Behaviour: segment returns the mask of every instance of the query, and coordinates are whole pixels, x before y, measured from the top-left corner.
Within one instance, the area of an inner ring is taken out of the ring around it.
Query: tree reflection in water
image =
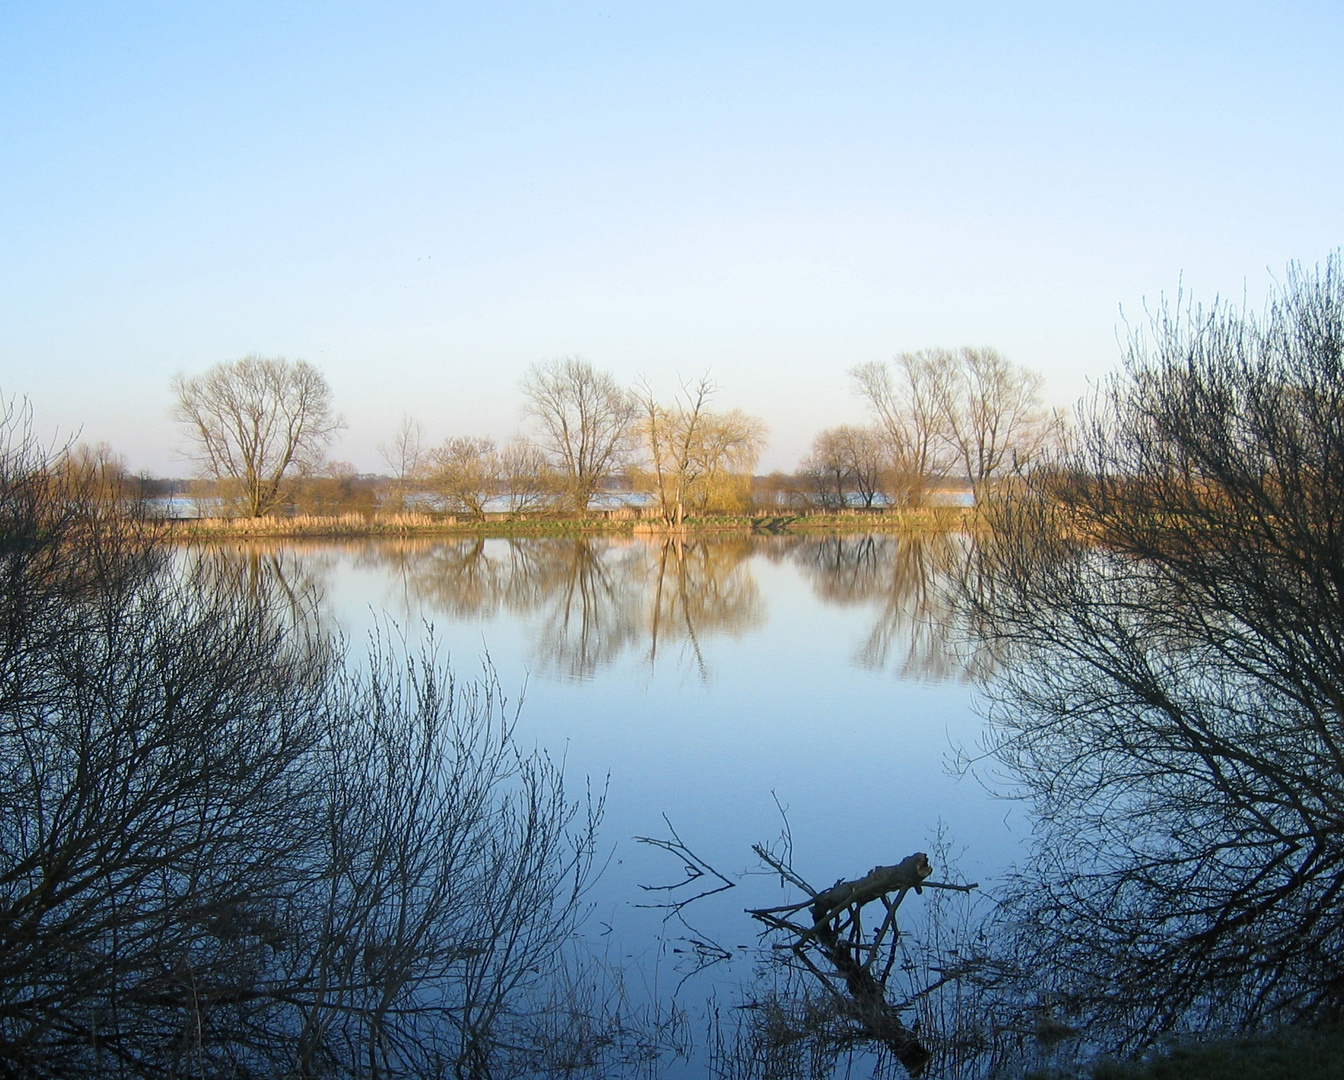
[[[970,679],[978,659],[959,647],[949,585],[960,577],[966,565],[970,540],[961,534],[922,531],[897,534],[835,535],[806,540],[792,549],[793,557],[806,573],[819,597],[838,605],[877,604],[879,613],[856,656],[859,665],[872,669],[894,668],[899,677],[935,681]]]
[[[180,556],[185,570],[213,592],[223,595],[236,591],[254,598],[265,596],[282,597],[291,626],[304,632],[339,632],[320,603],[328,581],[339,563],[339,551],[329,544],[253,541],[247,542],[194,545],[182,549]]]
[[[702,679],[711,676],[711,652],[705,643],[719,636],[737,637],[760,629],[767,620],[766,606],[752,571],[753,558],[796,564],[819,599],[832,606],[873,606],[876,616],[854,656],[859,666],[926,681],[968,680],[975,665],[957,650],[948,586],[965,566],[969,540],[957,535],[913,531],[903,534],[672,536],[647,538],[532,537],[393,540],[335,543],[239,544],[193,549],[199,561],[207,550],[219,569],[271,580],[299,606],[310,605],[346,557],[395,581],[396,617],[411,621],[431,612],[462,619],[525,618],[534,625],[534,648],[539,670],[574,679],[587,679],[624,656],[638,654],[651,666],[663,661],[688,664]]]
[[[457,617],[484,618],[507,613],[535,620],[535,651],[542,670],[577,679],[588,678],[623,655],[639,650],[654,664],[672,648],[682,649],[702,678],[709,674],[701,643],[706,636],[743,634],[763,622],[765,608],[746,562],[753,550],[749,538],[710,541],[669,538],[652,542],[579,537],[486,539],[379,543],[365,546],[361,560],[392,571],[405,582],[409,615],[416,605]]]

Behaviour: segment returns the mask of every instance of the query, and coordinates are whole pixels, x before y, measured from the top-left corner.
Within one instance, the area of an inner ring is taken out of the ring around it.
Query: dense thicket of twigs
[[[1017,883],[1003,923],[1018,946],[1020,966],[1098,1042],[1133,1048],[1172,1028],[1338,1017],[1344,1002],[1344,412],[1344,268],[1338,256],[1317,273],[1294,271],[1263,315],[1179,303],[1157,314],[1150,332],[1134,342],[1125,371],[1100,391],[1071,449],[1053,469],[1038,471],[1018,498],[1000,501],[972,602],[1000,665],[993,748],[1040,817],[1035,859]]]
[[[148,531],[99,487],[96,476],[36,447],[18,410],[0,422],[0,1075],[49,1077],[602,1075],[640,1039],[602,1013],[606,1003],[566,975],[566,958],[590,865],[600,803],[568,800],[557,769],[543,756],[518,752],[503,698],[490,680],[464,687],[427,662],[375,658],[361,674],[350,674],[339,650],[273,597],[265,579],[209,560],[188,574],[157,550]]]

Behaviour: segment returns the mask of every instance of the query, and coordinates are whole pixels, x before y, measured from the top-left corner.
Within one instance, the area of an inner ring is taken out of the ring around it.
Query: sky
[[[348,426],[331,454],[366,471],[385,471],[377,449],[409,413],[435,442],[451,435],[509,436],[523,428],[519,383],[530,364],[577,353],[629,384],[644,378],[662,395],[709,371],[720,403],[759,415],[771,431],[761,470],[793,469],[819,429],[866,417],[845,373],[856,364],[930,346],[991,345],[1044,376],[1050,402],[1068,406],[1117,366],[1129,328],[1176,291],[1258,305],[1291,261],[1320,264],[1344,242],[1344,5],[1336,3],[666,3],[22,3],[0,0],[0,395],[27,400],[45,440],[107,441],[134,470],[168,477],[190,473],[171,411],[170,379],[251,353],[308,360],[324,371]]]

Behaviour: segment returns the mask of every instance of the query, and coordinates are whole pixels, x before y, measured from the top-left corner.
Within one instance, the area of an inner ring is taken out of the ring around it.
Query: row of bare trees
[[[492,439],[454,435],[435,447],[424,447],[421,425],[405,416],[392,440],[380,448],[403,500],[413,491],[433,494],[447,511],[481,517],[490,503],[512,513],[548,509],[581,514],[612,479],[621,476],[632,488],[652,494],[661,517],[669,524],[680,524],[688,514],[741,511],[750,503],[752,469],[764,445],[765,425],[739,410],[715,411],[709,405],[717,388],[707,376],[684,386],[670,403],[661,402],[647,385],[634,392],[580,358],[569,357],[534,366],[522,382],[526,413],[536,424],[536,438],[516,438],[501,448]]]
[[[533,424],[533,437],[517,437],[503,446],[488,438],[456,434],[435,447],[426,446],[420,425],[408,416],[380,450],[393,478],[387,504],[398,509],[415,493],[428,494],[446,511],[481,517],[489,504],[512,513],[544,509],[581,514],[614,479],[650,495],[663,522],[679,526],[687,516],[748,511],[752,501],[752,472],[765,444],[765,425],[739,409],[714,409],[717,386],[708,376],[684,383],[670,399],[661,398],[647,382],[632,390],[578,356],[533,365],[521,383],[525,415]],[[871,427],[842,426],[820,433],[791,490],[793,497],[821,507],[923,505],[933,490],[953,478],[968,482],[977,500],[1006,475],[1034,460],[1057,432],[1057,420],[1041,405],[1041,379],[988,348],[903,353],[890,363],[874,362],[853,369],[850,376],[875,417]],[[297,503],[300,477],[314,509],[339,502],[354,470],[324,464],[324,453],[344,422],[332,410],[330,389],[320,372],[306,362],[251,356],[173,381],[176,409],[203,475],[213,478],[218,496],[243,516],[260,516]]]
[[[903,353],[890,362],[869,362],[850,370],[856,389],[869,406],[874,422],[868,427],[846,425],[820,432],[800,471],[816,501],[824,506],[860,505],[869,509],[880,499],[901,506],[925,505],[932,491],[952,480],[966,484],[978,505],[1000,481],[1030,466],[1057,440],[1061,426],[1059,417],[1043,407],[1041,376],[1014,364],[994,349],[965,347],[959,350],[934,349]]]

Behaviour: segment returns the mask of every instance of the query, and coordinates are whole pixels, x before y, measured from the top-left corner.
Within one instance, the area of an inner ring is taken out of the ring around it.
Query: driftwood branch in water
[[[819,924],[843,909],[851,907],[861,907],[892,892],[903,893],[912,887],[921,894],[924,881],[932,872],[926,853],[919,852],[909,856],[896,865],[874,867],[865,877],[851,881],[841,881],[815,896],[811,911],[815,922]]]
[[[825,890],[815,891],[783,861],[758,845],[755,850],[768,866],[808,894],[808,899],[784,906],[747,910],[770,930],[786,934],[792,939],[778,947],[786,948],[836,996],[842,1011],[870,1038],[887,1047],[913,1077],[918,1075],[929,1061],[930,1051],[900,1019],[900,1010],[886,1000],[886,982],[895,960],[900,934],[896,921],[897,908],[911,888],[919,895],[924,887],[969,891],[977,886],[927,881],[932,872],[926,853],[914,853],[892,866],[876,866],[860,879],[839,881]],[[861,908],[877,900],[884,905],[885,915],[870,939],[863,931]],[[812,920],[810,926],[787,918],[807,908]],[[873,974],[876,960],[885,950],[888,959],[878,975]],[[832,974],[828,974],[817,961],[822,959]]]

